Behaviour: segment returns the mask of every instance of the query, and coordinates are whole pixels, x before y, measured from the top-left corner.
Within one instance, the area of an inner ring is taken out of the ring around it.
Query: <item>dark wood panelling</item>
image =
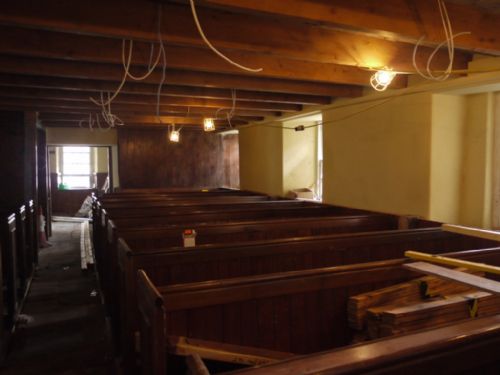
[[[51,183],[52,207],[52,214],[55,215],[70,216],[74,216],[81,206],[86,197],[91,195],[93,189],[79,189],[63,190],[59,190],[57,184],[57,173],[51,173],[50,177]]]
[[[181,139],[179,143],[175,144],[168,141],[166,130],[145,130],[119,129],[118,134],[120,187],[127,188],[183,187],[213,187],[225,185],[225,168],[223,140],[221,134],[192,131],[185,129],[181,131]],[[234,158],[235,152],[228,153]]]
[[[234,188],[239,188],[240,184],[239,179],[239,138],[238,134],[230,134],[223,136],[223,141],[222,141],[224,156],[224,186]]]
[[[2,182],[0,190],[0,205],[4,207],[15,207],[24,204],[30,200],[35,198],[36,183],[34,181],[36,177],[36,172],[32,166],[36,164],[36,114],[31,112],[0,111],[0,158],[3,162],[0,169],[2,176]]]
[[[51,234],[51,223],[49,205],[49,178],[47,164],[48,158],[46,140],[46,133],[45,129],[38,129],[37,134],[37,155],[38,159],[37,163],[38,167],[37,179],[38,191],[38,204],[42,211],[42,212],[46,219],[45,232],[47,239]],[[38,219],[39,212],[37,212],[37,221]],[[37,233],[39,227],[37,223]]]

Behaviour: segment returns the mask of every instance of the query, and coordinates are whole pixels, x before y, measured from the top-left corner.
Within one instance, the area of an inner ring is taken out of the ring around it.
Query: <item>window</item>
[[[91,147],[62,147],[62,171],[60,184],[61,182],[65,188],[70,189],[86,189],[91,188]]]

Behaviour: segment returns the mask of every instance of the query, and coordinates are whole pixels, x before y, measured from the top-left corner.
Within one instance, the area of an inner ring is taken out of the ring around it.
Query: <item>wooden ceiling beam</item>
[[[88,91],[95,92],[99,91],[112,92],[116,90],[117,86],[117,82],[106,81],[60,78],[54,77],[50,78],[41,76],[26,76],[0,73],[0,86],[58,89],[76,91]],[[331,103],[331,97],[323,96],[281,93],[261,92],[240,90],[236,90],[237,101],[252,101],[273,102],[310,105]],[[162,92],[162,96],[174,96],[213,99],[231,99],[231,90],[226,89],[172,85],[167,83],[163,85]],[[158,85],[146,84],[138,82],[127,82],[121,92],[131,94],[152,95],[156,96]]]
[[[83,113],[88,115],[88,113],[100,113],[100,109],[92,103],[88,102],[69,100],[61,100],[33,98],[21,98],[0,96],[0,107],[13,110],[31,110],[45,112]],[[156,113],[156,106],[152,105],[122,104],[112,105],[112,111],[120,117],[127,114],[144,115],[152,115]],[[187,115],[187,107],[184,107],[182,112],[178,110],[179,106],[173,106],[174,110],[169,105],[161,105],[160,110],[160,115],[172,115],[173,113],[181,115]],[[196,113],[205,115],[207,117],[215,117],[216,109],[199,108],[202,110],[192,108],[189,113]],[[274,115],[274,112],[269,110],[268,115]]]
[[[107,63],[122,65],[122,41],[117,39],[96,37],[48,31],[17,28],[0,26],[0,53],[4,54],[94,62]],[[230,51],[231,57],[238,61],[245,61],[246,65],[263,68],[262,72],[252,75],[262,77],[312,81],[347,84],[368,85],[370,77],[373,73],[353,66],[347,66],[331,63],[299,60],[247,51]],[[243,73],[240,69],[225,62],[207,48],[171,45],[165,44],[167,69],[185,69],[199,71],[234,74]],[[133,64],[144,68],[140,69],[143,73],[149,63],[150,51],[150,44],[135,42],[134,48]],[[131,69],[135,74],[139,74],[136,69]],[[161,68],[156,68],[158,74]],[[457,64],[461,63],[457,57]]]
[[[43,121],[56,122],[78,122],[86,117],[78,114],[69,114],[45,112],[40,114],[39,115],[39,119]],[[204,117],[198,116],[160,116],[163,123],[190,124],[195,124],[203,125]],[[156,116],[147,116],[145,115],[141,116],[127,115],[120,117],[123,121],[129,123],[161,123]],[[245,122],[262,121],[265,117],[249,116],[235,116],[231,119],[235,121]],[[218,120],[214,120],[215,124],[223,124],[227,123],[227,119],[223,118]]]
[[[258,90],[268,92],[293,93],[338,97],[344,97],[361,96],[363,87],[348,85],[281,79],[273,79],[251,76],[234,75],[169,69],[166,73],[166,83],[193,86],[224,88],[232,88],[246,90]],[[120,82],[123,75],[123,69],[122,65],[71,61],[66,61],[55,59],[32,58],[19,56],[0,55],[0,72],[8,74],[33,75],[63,78],[70,78],[100,80]],[[161,72],[154,72],[142,82],[157,85],[161,78]]]
[[[126,123],[123,125],[117,126],[114,128],[118,130],[121,128],[139,128],[143,129],[154,128],[167,128],[172,124],[164,123]],[[80,128],[79,124],[75,122],[54,122],[46,121],[41,124],[42,126],[51,128],[55,127],[66,128]],[[194,122],[193,124],[183,124],[182,126],[183,130],[192,130],[203,131],[203,126]],[[222,131],[231,129],[231,126],[227,125],[220,125],[216,126],[216,131]],[[93,126],[92,130],[89,129],[87,124],[86,126],[82,125],[81,128],[88,129],[91,131],[100,131],[97,125]],[[102,129],[107,129],[107,125],[101,124]],[[237,125],[233,124],[233,126],[245,125],[245,122]],[[181,132],[181,138],[182,136],[182,130]],[[180,127],[176,128],[179,129]]]
[[[353,29],[370,35],[389,38],[393,40],[415,42],[424,35],[428,44],[436,45],[442,42],[445,38],[436,1],[424,0],[388,0],[375,2],[371,0],[332,0],[326,1],[292,0],[283,1],[265,0],[258,1],[250,0],[202,0],[203,4],[234,10],[299,19],[309,22],[341,28]],[[454,32],[468,31],[472,34],[458,37],[455,41],[456,46],[465,50],[496,55],[500,55],[500,39],[497,32],[500,21],[500,14],[489,14],[479,7],[455,3],[446,1],[446,5]]]
[[[0,97],[0,105],[2,110],[11,110],[34,111],[41,113],[74,114],[86,116],[90,113],[97,113],[99,112],[94,105],[73,101],[68,103],[54,100],[8,98]],[[170,116],[185,116],[214,117],[216,111],[211,108],[205,108],[199,107],[190,109],[188,114],[187,107],[175,106],[161,106],[161,115]],[[156,108],[152,106],[120,105],[113,106],[113,110],[117,113],[125,115],[138,116],[150,115],[156,113]],[[276,116],[280,116],[282,112],[251,111],[235,110],[235,116],[251,117]]]
[[[89,98],[91,97],[100,101],[100,94],[97,92],[82,92],[53,89],[46,89],[0,86],[0,96],[6,97],[27,98],[37,98],[70,101],[75,101],[88,103],[92,105]],[[162,97],[161,105],[173,105],[191,107],[200,107],[220,109],[231,109],[233,105],[231,100],[208,99],[200,98],[176,97]],[[293,112],[302,110],[302,105],[282,103],[236,101],[236,108],[276,112]],[[154,96],[127,94],[120,94],[113,100],[112,107],[117,104],[156,105],[157,101]],[[96,110],[100,109],[95,105]]]
[[[396,70],[405,70],[410,66],[413,48],[412,44],[389,41],[347,31],[340,31],[287,20],[223,12],[217,10],[199,8],[199,17],[208,37],[219,48],[225,50],[231,57],[248,65],[261,64],[265,70],[258,75],[267,75],[266,71],[272,71],[273,65],[270,60],[277,57],[291,65],[290,59],[352,66],[377,67],[389,66]],[[103,2],[96,0],[90,0],[78,3],[62,3],[56,0],[46,0],[34,3],[28,0],[20,0],[7,5],[3,4],[0,14],[0,23],[85,34],[150,41],[157,41],[157,33],[156,29],[158,5],[152,2],[136,1],[128,1],[126,5],[112,1]],[[205,46],[195,26],[189,7],[184,4],[163,4],[162,21],[163,40],[172,43],[200,47]],[[443,51],[436,55],[436,65],[440,70],[447,65],[447,52]],[[246,60],[250,55],[240,54],[244,51],[261,53],[261,60]],[[218,58],[220,69],[231,68],[229,64]],[[426,54],[422,51],[418,58],[423,62]],[[457,67],[462,58],[461,54],[457,53]],[[393,23],[392,19],[385,18],[388,23]],[[119,9],[119,18],[115,15]]]

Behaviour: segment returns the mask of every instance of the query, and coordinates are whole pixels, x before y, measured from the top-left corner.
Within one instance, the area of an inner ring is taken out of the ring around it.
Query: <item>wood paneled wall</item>
[[[36,113],[32,112],[0,111],[0,159],[2,163],[0,170],[2,177],[2,182],[0,190],[0,205],[3,207],[16,207],[22,204],[26,204],[30,199],[36,199],[37,191],[36,174],[37,172],[35,167],[37,162],[36,151],[36,144],[37,140],[36,135]]]
[[[224,135],[222,141],[223,145],[224,159],[224,186],[235,188],[240,188],[239,177],[239,139],[238,134]]]
[[[86,197],[91,195],[93,189],[81,189],[59,190],[57,184],[58,178],[57,173],[50,173],[51,187],[52,209],[52,214],[58,216],[74,216],[80,208]]]
[[[226,186],[235,187],[239,186],[238,163],[238,141],[237,136],[224,136],[214,133],[206,133],[197,131],[181,130],[181,141],[177,144],[169,142],[167,136],[167,130],[155,130],[118,129],[119,172],[121,188],[184,187],[207,187]]]

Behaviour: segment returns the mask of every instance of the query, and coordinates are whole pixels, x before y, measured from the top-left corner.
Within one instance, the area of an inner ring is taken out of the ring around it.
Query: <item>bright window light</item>
[[[62,147],[62,167],[61,182],[67,189],[87,189],[91,188],[91,147]]]

